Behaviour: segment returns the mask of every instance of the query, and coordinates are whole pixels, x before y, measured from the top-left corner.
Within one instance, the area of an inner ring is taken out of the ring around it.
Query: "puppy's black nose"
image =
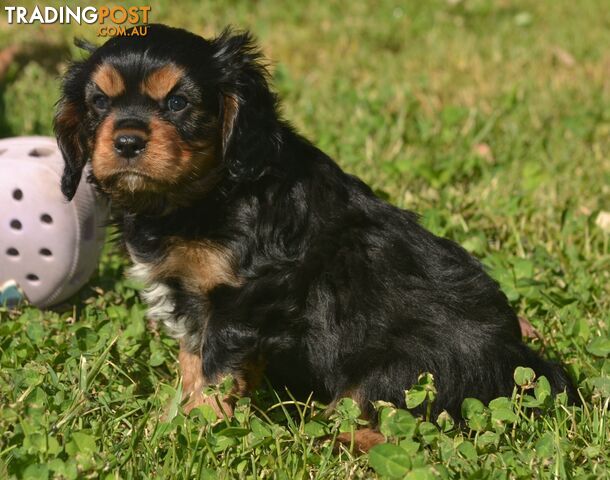
[[[127,159],[133,158],[139,155],[146,147],[146,139],[138,135],[131,134],[127,135],[121,135],[115,138],[114,143],[114,147],[119,155]]]

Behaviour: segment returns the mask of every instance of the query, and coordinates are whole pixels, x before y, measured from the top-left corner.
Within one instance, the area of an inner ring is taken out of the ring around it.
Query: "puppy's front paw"
[[[233,408],[228,398],[222,398],[221,394],[215,395],[209,395],[202,392],[186,392],[183,396],[183,400],[188,400],[183,404],[183,409],[186,414],[189,414],[191,410],[202,405],[209,405],[214,411],[218,418],[231,417],[233,416]]]

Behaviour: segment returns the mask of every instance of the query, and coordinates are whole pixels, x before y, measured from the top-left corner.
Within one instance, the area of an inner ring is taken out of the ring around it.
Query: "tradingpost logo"
[[[86,6],[71,7],[66,5],[58,7],[47,6],[43,7],[37,6],[30,8],[22,6],[3,6],[3,12],[8,24],[30,25],[43,24],[99,24],[98,31],[98,36],[145,36],[148,31],[148,18],[152,7],[147,5],[130,7],[114,6],[104,6],[100,7]]]

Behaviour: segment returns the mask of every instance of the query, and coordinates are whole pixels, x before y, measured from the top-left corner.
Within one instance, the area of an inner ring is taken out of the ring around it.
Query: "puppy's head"
[[[188,32],[160,25],[151,25],[146,36],[115,37],[97,49],[89,46],[91,54],[87,60],[72,64],[65,77],[55,119],[55,132],[66,163],[61,188],[67,199],[73,198],[86,163],[91,162],[91,180],[118,205],[131,210],[187,205],[198,196],[204,195],[225,175],[241,177],[261,170],[260,160],[247,154],[261,139],[261,130],[275,115],[275,97],[268,89],[265,70],[248,34],[233,35],[229,30],[210,41]]]

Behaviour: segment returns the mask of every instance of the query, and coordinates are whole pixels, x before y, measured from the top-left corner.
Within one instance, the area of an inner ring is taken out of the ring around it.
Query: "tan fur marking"
[[[92,159],[92,163],[95,175],[118,205],[122,199],[125,191],[145,191],[149,193],[164,193],[178,201],[183,197],[188,198],[188,183],[203,177],[218,164],[213,145],[204,143],[191,147],[187,144],[172,125],[154,116],[149,122],[150,132],[145,150],[134,162],[128,165],[117,154],[114,149],[114,139],[119,132],[114,130],[114,119],[111,114],[98,129]],[[132,172],[133,175],[122,178],[116,174]],[[174,186],[184,183],[187,187],[176,190]],[[133,202],[133,197],[126,196],[127,201]],[[116,182],[108,183],[112,176]],[[140,178],[134,174],[141,174]]]
[[[186,176],[192,167],[192,153],[188,146],[182,139],[174,126],[157,118],[152,118],[150,122],[150,128],[151,134],[143,156],[139,163],[144,170],[152,177],[167,181],[171,183],[176,183],[178,179]]]
[[[239,108],[237,97],[234,95],[225,95],[223,103],[223,114],[222,137],[222,147],[223,153],[225,155],[238,112]]]
[[[199,145],[196,152],[191,149],[172,125],[157,118],[152,118],[150,122],[151,135],[148,140],[147,146],[142,157],[136,166],[146,172],[150,177],[166,184],[177,184],[184,180],[194,180],[204,175],[216,165],[217,161],[211,145]]]
[[[206,404],[213,408],[216,414],[219,418],[225,415],[232,416],[233,412],[232,402],[229,398],[217,399],[216,397],[204,394],[203,389],[211,383],[205,376],[203,370],[202,360],[200,356],[189,352],[181,345],[179,356],[180,369],[182,377],[182,382],[183,392],[182,396],[183,400],[187,400],[183,408],[187,414],[194,408]]]
[[[164,99],[175,86],[184,76],[184,71],[180,68],[171,64],[162,67],[148,75],[145,80],[141,83],[141,92],[158,101]]]
[[[120,73],[112,66],[108,64],[101,64],[93,74],[92,79],[101,90],[109,97],[117,97],[125,92],[125,83]]]
[[[174,239],[169,247],[165,258],[154,267],[155,277],[162,279],[170,277],[177,277],[183,279],[186,287],[191,291],[206,294],[215,287],[222,284],[234,286],[238,286],[240,282],[234,271],[230,252],[225,248],[206,241],[189,241]]]
[[[57,117],[56,121],[61,124],[62,128],[71,130],[78,131],[78,125],[83,121],[82,117],[79,113],[77,105],[71,102],[64,101],[61,104]]]
[[[365,428],[354,431],[353,438],[353,443],[354,451],[361,454],[366,453],[374,446],[378,444],[385,443],[385,437],[380,433],[370,428]],[[352,435],[346,432],[338,435],[337,438],[337,442],[349,448],[352,444]]]
[[[84,154],[83,147],[79,142],[78,135],[80,131],[80,127],[83,120],[78,108],[76,104],[66,101],[62,101],[55,120],[59,130],[71,133],[65,138],[69,139],[70,146],[74,148],[77,154],[77,157],[84,163],[87,158],[82,158]]]
[[[236,376],[234,387],[230,395],[224,398],[204,394],[203,389],[213,383],[217,383],[222,379],[208,379],[203,370],[202,359],[199,355],[191,353],[181,344],[179,355],[179,360],[183,391],[182,398],[185,402],[183,409],[188,414],[192,409],[202,405],[208,405],[213,408],[219,418],[233,415],[233,407],[236,397],[242,396],[252,390],[261,379],[264,366],[262,362],[256,362],[245,365],[243,371]]]
[[[114,146],[114,115],[110,114],[102,123],[99,127],[97,133],[94,143],[94,154],[92,158],[92,167],[94,175],[99,179],[102,180],[111,175],[116,169]]]

